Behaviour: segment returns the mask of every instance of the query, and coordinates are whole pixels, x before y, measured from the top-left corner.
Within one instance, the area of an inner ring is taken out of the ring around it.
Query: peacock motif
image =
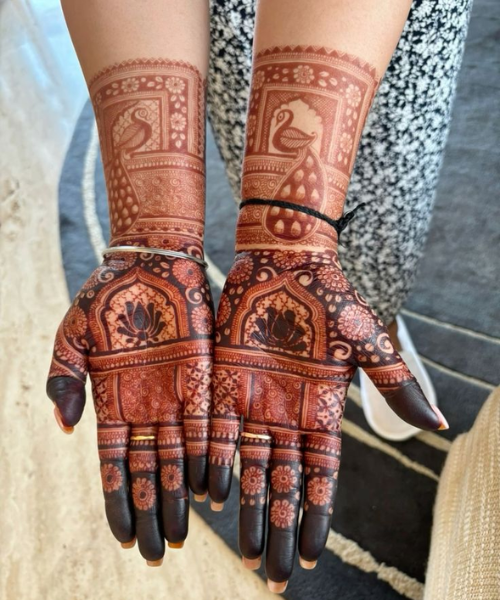
[[[275,199],[303,205],[307,198],[307,205],[317,210],[321,208],[327,185],[326,174],[320,158],[313,146],[318,137],[316,132],[309,134],[297,127],[293,127],[294,113],[289,109],[281,109],[276,118],[278,126],[272,138],[272,145],[281,152],[291,156],[295,159],[277,187],[274,195]],[[303,213],[298,213],[290,209],[274,207],[267,210],[266,226],[274,236],[284,239],[297,239],[311,232],[315,219]]]
[[[139,201],[132,184],[125,165],[126,161],[148,142],[152,135],[152,128],[147,119],[148,111],[143,107],[138,107],[132,111],[129,118],[130,122],[121,133],[118,140],[114,140],[113,149],[113,159],[107,179],[108,185],[108,196],[110,213],[111,231],[113,236],[123,233],[129,229],[138,216],[139,210]],[[122,111],[117,119],[124,117],[126,111]]]

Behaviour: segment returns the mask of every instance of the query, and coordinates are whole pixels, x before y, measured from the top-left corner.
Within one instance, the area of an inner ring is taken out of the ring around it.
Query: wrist
[[[239,213],[236,231],[236,252],[253,251],[258,250],[337,254],[338,236],[336,229],[326,221],[296,209],[277,206],[248,204],[244,206]]]
[[[179,229],[167,232],[152,233],[150,230],[145,234],[136,233],[130,236],[125,236],[111,237],[109,247],[122,246],[137,246],[160,249],[171,250],[188,254],[202,258],[204,254],[203,245],[203,226],[201,226],[201,231]]]

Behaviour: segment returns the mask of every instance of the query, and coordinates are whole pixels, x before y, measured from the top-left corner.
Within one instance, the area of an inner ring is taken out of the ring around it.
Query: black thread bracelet
[[[337,233],[337,236],[340,236],[341,232],[346,228],[359,209],[365,206],[365,203],[361,203],[352,210],[346,213],[339,219],[335,220],[320,212],[308,207],[285,201],[270,199],[253,198],[249,199],[246,199],[240,203],[239,208],[241,209],[249,205],[258,205],[273,206],[281,208],[288,209],[304,213],[324,221],[334,228]]]

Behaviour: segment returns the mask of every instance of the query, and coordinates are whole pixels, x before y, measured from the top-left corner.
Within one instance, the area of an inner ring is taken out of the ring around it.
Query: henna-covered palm
[[[205,494],[207,486],[208,419],[212,364],[213,309],[209,286],[202,268],[189,259],[174,259],[151,254],[116,254],[109,254],[103,264],[95,270],[77,295],[58,330],[47,388],[48,394],[56,406],[56,415],[62,426],[71,429],[80,420],[85,402],[85,379],[90,374],[98,427],[98,445],[107,518],[114,536],[125,545],[137,536],[141,553],[149,561],[158,561],[164,555],[164,537],[175,546],[186,538],[188,526],[188,486],[196,494]]]
[[[210,449],[209,494],[216,503],[224,502],[229,495],[234,455],[239,434],[240,419],[243,415],[243,431],[241,439],[240,549],[246,559],[256,559],[263,554],[267,528],[267,551],[266,568],[269,579],[277,582],[286,581],[291,574],[298,530],[299,508],[303,497],[303,510],[298,545],[303,564],[312,566],[322,551],[328,535],[337,485],[341,446],[341,426],[346,394],[357,367],[363,367],[398,416],[419,428],[433,430],[440,428],[440,420],[425,398],[417,382],[391,343],[385,326],[344,276],[334,251],[263,250],[239,253],[229,274],[221,300],[217,318],[214,372],[214,401]]]
[[[111,236],[110,247],[117,247],[82,287],[58,330],[47,389],[56,406],[56,416],[63,427],[70,428],[80,420],[85,400],[84,384],[88,372],[91,378],[98,423],[98,443],[107,516],[113,533],[122,544],[129,545],[136,534],[141,552],[148,561],[158,561],[164,555],[164,538],[178,547],[188,533],[188,487],[201,496],[207,491],[206,477],[213,334],[213,306],[204,270],[190,258],[171,258],[156,252],[140,253],[120,252],[119,246],[134,246],[171,251],[203,258],[205,175],[205,100],[206,80],[196,67],[183,61],[156,59],[132,59],[104,68],[89,81],[89,91],[95,113],[108,196]]]

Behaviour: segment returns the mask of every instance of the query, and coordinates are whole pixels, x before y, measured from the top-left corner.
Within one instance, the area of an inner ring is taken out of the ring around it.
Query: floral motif
[[[305,259],[302,253],[293,251],[276,251],[273,257],[274,262],[278,268],[289,269],[293,269],[303,264]]]
[[[185,88],[185,83],[180,78],[176,77],[168,77],[165,82],[165,86],[167,90],[173,94],[179,94],[183,92]]]
[[[313,70],[310,66],[306,65],[300,65],[293,69],[294,77],[297,83],[304,84],[308,84],[312,82],[314,78],[314,74]]]
[[[238,284],[248,280],[252,272],[253,267],[253,263],[252,259],[248,256],[241,258],[236,260],[229,274],[227,279],[230,283],[234,283]]]
[[[330,291],[341,292],[346,292],[349,288],[349,283],[341,271],[337,269],[327,266],[321,266],[317,272],[317,277],[322,284]]]
[[[220,298],[218,309],[217,318],[217,325],[223,325],[227,321],[231,313],[231,304],[229,299],[226,294],[222,294]]]
[[[64,321],[64,331],[67,336],[72,338],[84,336],[87,328],[87,319],[85,314],[83,310],[79,307],[73,306],[68,312]]]
[[[374,326],[372,316],[370,312],[364,308],[358,305],[351,304],[345,307],[341,312],[338,322],[338,327],[343,336],[352,340],[368,339],[374,332]]]
[[[274,307],[270,306],[266,310],[266,317],[260,317],[256,319],[255,324],[259,330],[252,333],[252,337],[258,344],[269,347],[282,349],[283,351],[296,352],[302,352],[307,349],[307,345],[303,338],[307,332],[297,321],[297,315],[291,310],[288,309],[278,312]]]
[[[123,480],[122,474],[119,468],[115,465],[109,463],[101,465],[101,476],[103,488],[105,492],[110,493],[118,490],[122,486]]]
[[[180,113],[173,113],[170,119],[170,123],[172,128],[177,131],[183,131],[185,128],[187,123],[186,118],[185,116]]]
[[[248,136],[252,136],[254,134],[256,126],[257,120],[257,119],[256,115],[252,115],[248,118],[246,128],[246,133]]]
[[[332,482],[326,477],[314,477],[308,482],[307,489],[307,496],[309,501],[313,504],[322,506],[330,503],[332,495],[333,487]]]
[[[178,490],[181,486],[183,482],[183,475],[181,471],[178,466],[171,464],[167,464],[162,467],[161,472],[161,481],[164,488],[168,491],[174,491]]]
[[[343,152],[348,153],[352,150],[353,144],[353,140],[351,136],[351,135],[346,132],[345,132],[341,135],[340,142],[340,147]]]
[[[252,466],[244,470],[244,471],[241,477],[241,487],[244,493],[248,495],[255,495],[260,493],[264,489],[265,483],[265,479],[264,474],[261,469]]]
[[[158,342],[161,333],[167,324],[161,320],[162,316],[161,311],[155,309],[153,302],[148,303],[146,309],[141,302],[134,303],[129,301],[125,303],[126,310],[126,314],[120,314],[118,318],[122,325],[117,328],[117,332],[127,337],[127,343],[131,343],[135,340],[138,342],[145,342],[149,341]]]
[[[350,106],[354,107],[358,106],[361,100],[361,92],[358,86],[353,84],[349,84],[347,88],[345,93],[347,102]]]
[[[122,81],[121,86],[122,91],[126,93],[129,93],[137,91],[139,87],[139,82],[137,78],[133,77],[132,78],[128,78]]]
[[[253,86],[252,84],[253,89],[258,90],[262,87],[265,81],[265,74],[263,71],[259,71],[254,75],[253,82]]]
[[[192,318],[193,326],[196,331],[201,334],[208,334],[212,333],[213,328],[213,324],[212,313],[207,306],[199,306],[194,309],[192,314]]]
[[[318,394],[316,402],[317,403],[316,422],[316,429],[323,430],[340,431],[341,424],[344,407],[345,395],[345,389],[341,386],[336,386],[319,384],[317,390]]]
[[[156,490],[154,485],[148,478],[138,478],[133,482],[132,489],[132,493],[134,504],[139,510],[148,510],[153,506],[156,500]]]
[[[203,275],[199,267],[198,267],[190,260],[178,260],[174,263],[173,270],[174,275],[178,281],[184,285],[191,287],[195,287],[200,285],[203,283],[204,279]]]
[[[296,473],[289,465],[279,465],[273,471],[271,475],[271,480],[273,488],[276,492],[281,493],[287,493],[291,491],[296,485],[298,480]]]
[[[276,500],[271,504],[270,515],[270,522],[279,528],[285,528],[291,526],[295,518],[295,507],[287,500]]]

